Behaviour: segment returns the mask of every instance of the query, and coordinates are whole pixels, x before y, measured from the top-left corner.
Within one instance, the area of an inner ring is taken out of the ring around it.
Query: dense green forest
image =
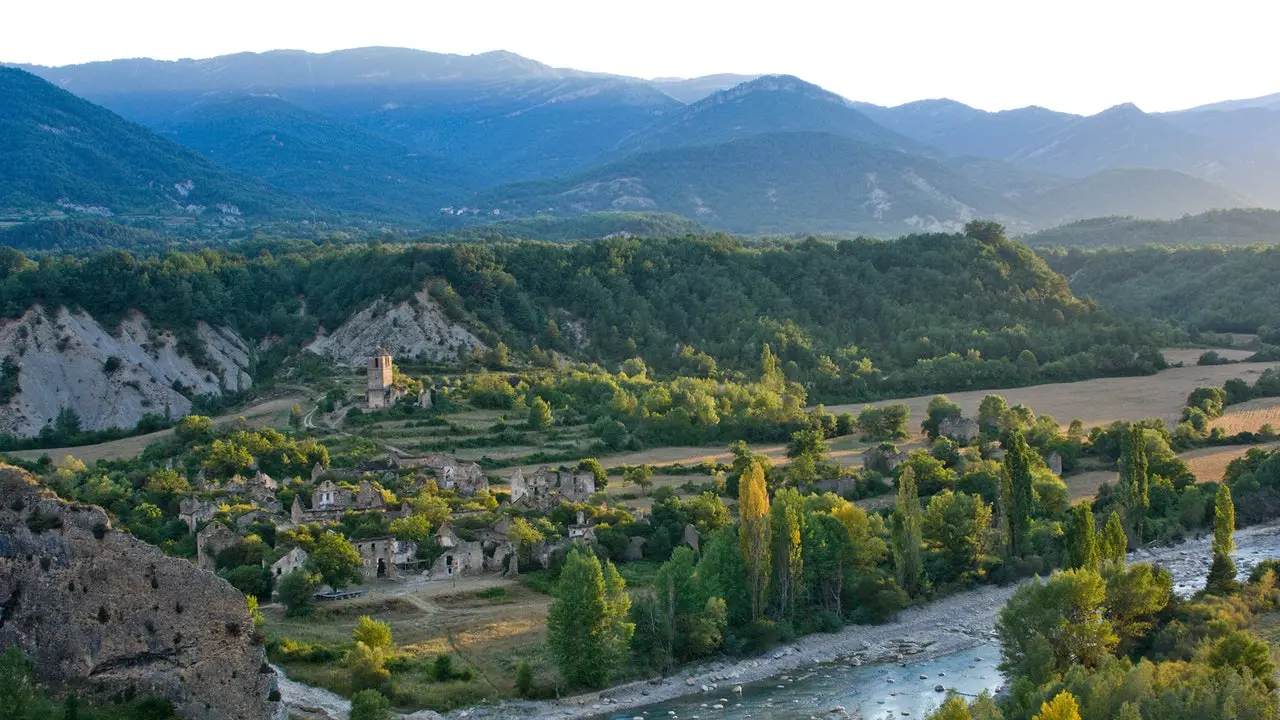
[[[1136,247],[1148,245],[1183,246],[1271,244],[1280,239],[1280,211],[1261,209],[1233,209],[1212,211],[1171,220],[1158,220],[1133,217],[1105,217],[1082,220],[1028,235],[1021,239],[1032,247]]]
[[[295,346],[323,327],[331,329],[376,298],[405,301],[426,285],[452,319],[468,324],[491,345],[502,342],[522,356],[538,347],[608,364],[639,356],[654,371],[714,377],[727,373],[758,374],[762,347],[770,344],[787,379],[803,383],[818,399],[849,399],[934,390],[992,387],[1107,375],[1153,372],[1164,365],[1157,349],[1166,338],[1149,325],[1113,317],[1072,295],[1065,281],[1023,245],[1006,240],[997,224],[973,223],[969,234],[908,236],[889,243],[867,239],[768,244],[754,249],[729,236],[644,240],[617,238],[568,245],[547,243],[338,245],[309,242],[242,243],[233,250],[170,251],[158,256],[136,256],[124,251],[30,261],[14,250],[0,251],[0,313],[13,318],[35,304],[77,306],[111,323],[132,308],[143,308],[157,325],[182,331],[198,320],[231,324],[247,337],[282,336]],[[587,342],[573,342],[565,323],[580,325]]]
[[[1070,278],[1072,291],[1078,296],[1094,298],[1107,307],[1121,313],[1181,323],[1202,331],[1251,333],[1277,324],[1276,310],[1280,305],[1280,249],[1255,246],[1238,248],[1180,248],[1148,247],[1139,249],[1086,251],[1077,249],[1045,253],[1046,260],[1051,267]]]
[[[490,222],[461,217],[441,224],[453,225],[450,229],[421,236],[413,226],[392,226],[354,221],[338,225],[316,222],[291,222],[257,223],[247,228],[225,228],[217,232],[195,225],[172,225],[161,219],[81,217],[23,222],[0,231],[0,245],[27,252],[46,252],[87,254],[111,248],[146,251],[178,246],[190,248],[219,247],[246,239],[287,238],[339,243],[375,238],[385,242],[496,242],[506,240],[536,240],[554,242],[586,241],[617,235],[641,237],[674,237],[708,234],[708,230],[688,219],[667,213],[633,212],[596,212],[569,218],[542,216]]]

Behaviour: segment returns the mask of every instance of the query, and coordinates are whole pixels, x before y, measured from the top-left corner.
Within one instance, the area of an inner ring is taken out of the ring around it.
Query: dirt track
[[[131,458],[140,454],[149,444],[173,436],[173,428],[92,445],[35,450],[13,451],[4,454],[31,462],[46,454],[57,462],[69,454],[88,464],[101,460],[114,460]],[[215,424],[225,424],[243,417],[252,426],[268,425],[270,418],[278,413],[287,413],[291,406],[301,401],[301,397],[289,396],[266,401],[239,411],[214,418]]]

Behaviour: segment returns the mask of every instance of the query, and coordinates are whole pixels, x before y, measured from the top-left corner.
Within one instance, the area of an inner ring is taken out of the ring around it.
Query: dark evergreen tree
[[[1003,463],[1003,471],[1007,488],[1007,497],[1004,509],[1006,526],[1008,530],[1009,552],[1016,557],[1023,557],[1026,534],[1029,530],[1034,500],[1032,485],[1032,473],[1033,453],[1020,430],[1015,429],[1005,434],[1002,442],[1005,452]]]

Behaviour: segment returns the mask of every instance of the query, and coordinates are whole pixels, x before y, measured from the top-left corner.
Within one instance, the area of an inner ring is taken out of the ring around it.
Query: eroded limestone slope
[[[275,695],[275,675],[257,638],[242,595],[225,581],[185,560],[171,558],[128,534],[112,530],[106,513],[98,507],[67,504],[39,486],[27,472],[0,464],[0,635],[0,647],[17,645],[34,661],[39,681],[55,689],[71,687],[81,694],[109,695],[123,691],[169,698],[185,720],[267,720],[284,714]]]
[[[174,334],[154,329],[143,315],[133,312],[113,333],[83,311],[71,312],[65,308],[52,315],[35,306],[17,320],[0,321],[0,357],[9,356],[19,363],[19,393],[0,408],[0,433],[28,436],[37,434],[46,424],[53,421],[64,407],[77,411],[83,428],[93,430],[117,427],[132,428],[145,413],[182,417],[191,410],[190,396],[249,388],[253,381],[246,371],[250,364],[249,346],[230,328],[215,329],[201,322],[195,335],[204,348],[204,368],[180,350]]]
[[[425,289],[415,294],[413,300],[392,305],[380,299],[354,315],[330,334],[318,338],[305,349],[344,364],[362,364],[373,349],[381,346],[397,358],[417,358],[433,361],[456,361],[460,352],[483,346],[482,342],[466,328],[446,317],[440,306]]]

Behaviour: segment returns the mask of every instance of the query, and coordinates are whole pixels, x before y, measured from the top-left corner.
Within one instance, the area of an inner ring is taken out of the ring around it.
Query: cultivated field
[[[1220,428],[1229,435],[1241,432],[1256,432],[1264,425],[1268,423],[1280,429],[1280,398],[1261,398],[1239,404],[1228,406],[1223,416],[1211,422],[1211,426]]]
[[[1202,354],[1211,350],[1223,358],[1232,361],[1243,361],[1254,354],[1254,350],[1244,349],[1204,348],[1170,348],[1161,351],[1168,363],[1172,365],[1180,363],[1187,366],[1195,365]]]
[[[1179,454],[1180,458],[1185,461],[1198,482],[1221,482],[1229,462],[1243,455],[1250,449],[1274,450],[1280,446],[1280,442],[1253,445],[1230,445],[1197,449]],[[1101,470],[1075,474],[1064,478],[1069,490],[1072,501],[1092,497],[1103,483],[1115,483],[1117,479],[1117,472],[1113,470]]]
[[[947,393],[948,397],[962,407],[967,415],[975,415],[983,397],[989,394],[1002,395],[1011,404],[1025,404],[1039,414],[1050,413],[1064,425],[1078,417],[1088,427],[1108,424],[1115,421],[1155,417],[1162,417],[1171,425],[1177,421],[1188,394],[1198,386],[1222,386],[1228,379],[1241,378],[1253,383],[1263,370],[1280,365],[1275,362],[1172,368],[1150,376],[1099,379],[1070,383],[1049,384],[1019,388],[981,390]],[[931,395],[873,403],[879,405],[902,402],[910,407],[913,426],[923,418]],[[828,411],[838,414],[844,412],[858,413],[862,403],[827,407]]]

